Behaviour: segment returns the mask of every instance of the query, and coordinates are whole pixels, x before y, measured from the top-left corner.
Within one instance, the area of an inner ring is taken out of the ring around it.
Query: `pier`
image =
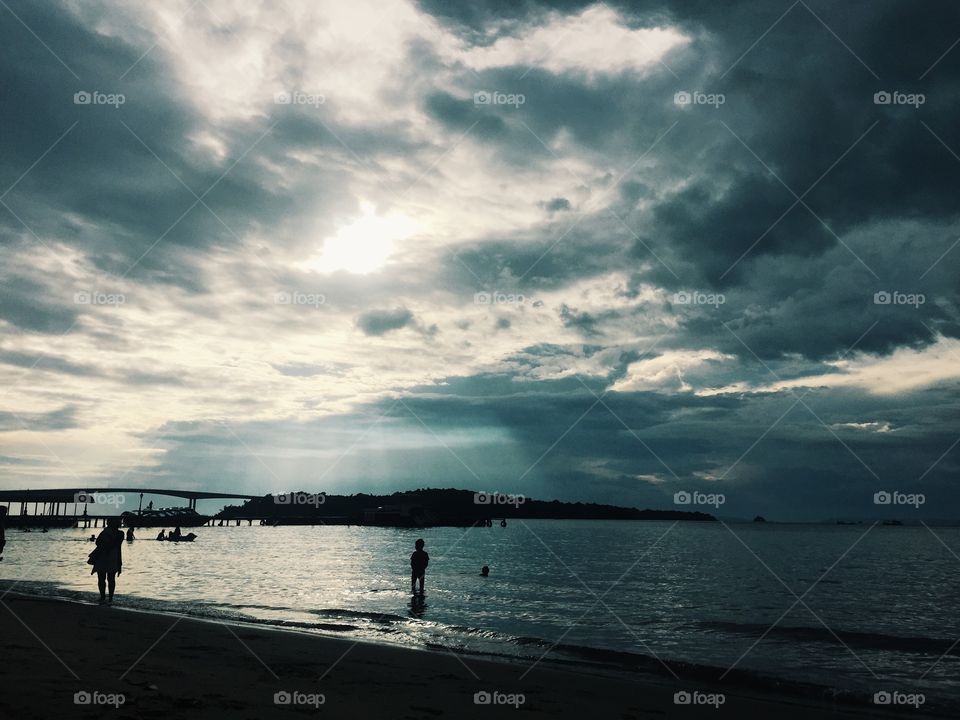
[[[254,499],[255,495],[182,490],[143,488],[72,488],[70,489],[0,490],[0,504],[8,509],[4,523],[9,528],[94,527],[105,526],[107,519],[119,515],[122,502],[114,503],[110,502],[121,498],[125,500],[129,496],[141,498],[145,495],[153,495],[175,497],[187,500],[189,509],[195,510],[197,501],[211,499]],[[212,517],[206,524],[211,525],[216,523]]]

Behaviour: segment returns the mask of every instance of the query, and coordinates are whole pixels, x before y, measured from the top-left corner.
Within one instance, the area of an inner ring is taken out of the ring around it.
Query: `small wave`
[[[290,620],[269,620],[257,618],[245,618],[244,622],[248,624],[287,628],[319,631],[328,632],[357,632],[360,628],[354,625],[329,623],[314,623]]]
[[[798,626],[777,626],[770,630],[768,625],[712,621],[700,621],[698,625],[705,628],[739,634],[772,636],[807,642],[820,642],[838,645],[838,639],[849,646],[868,649],[921,653],[960,655],[960,647],[953,640],[936,638],[901,636],[845,630]]]
[[[307,612],[325,617],[336,618],[352,618],[369,620],[377,622],[405,622],[409,618],[389,613],[380,613],[364,611],[360,611],[338,608],[324,608],[322,609],[312,609]]]
[[[214,606],[225,607],[239,609],[249,609],[275,611],[292,611],[292,608],[284,606],[277,606],[248,603],[241,603],[237,604],[220,602],[212,603],[206,603],[198,602],[198,604],[204,604]]]

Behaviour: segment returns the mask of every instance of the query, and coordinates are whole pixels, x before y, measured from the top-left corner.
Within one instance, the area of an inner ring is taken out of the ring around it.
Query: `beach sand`
[[[192,619],[180,616],[124,610],[120,596],[116,606],[108,607],[10,593],[0,603],[0,717],[9,718],[205,718],[213,716],[259,719],[307,714],[337,718],[438,718],[548,717],[601,719],[660,718],[863,718],[883,716],[876,708],[839,705],[746,689],[683,683],[646,674],[633,677],[568,670],[543,662],[521,679],[530,663],[497,662],[441,651],[424,651],[309,634]],[[674,693],[683,689],[725,693],[725,702],[720,708],[674,705]],[[74,704],[74,693],[83,692],[125,696],[119,708]],[[524,695],[522,705],[477,705],[474,694],[482,691]],[[316,704],[276,705],[277,692],[302,693],[297,700]]]

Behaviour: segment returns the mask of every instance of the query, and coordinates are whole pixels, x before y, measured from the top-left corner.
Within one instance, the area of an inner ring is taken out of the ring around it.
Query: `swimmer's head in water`
[[[418,550],[422,550],[425,544],[423,539],[418,539],[415,543],[415,548]]]
[[[481,575],[485,577],[489,575],[489,567],[485,565],[485,566],[482,567],[481,571]]]

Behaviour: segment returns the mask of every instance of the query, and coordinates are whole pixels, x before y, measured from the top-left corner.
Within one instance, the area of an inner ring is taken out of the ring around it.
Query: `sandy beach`
[[[740,688],[682,684],[648,675],[632,678],[563,669],[542,662],[521,679],[529,665],[396,647],[293,632],[198,620],[180,616],[124,610],[121,597],[113,608],[9,593],[1,600],[0,639],[4,661],[0,666],[0,715],[13,718],[85,717],[162,718],[202,718],[218,712],[241,718],[288,717],[293,711],[335,717],[417,718],[560,717],[622,718],[687,717],[867,718],[884,715],[877,708],[835,704]],[[723,705],[676,705],[675,692],[724,693]],[[490,704],[476,704],[475,695],[489,692]]]

